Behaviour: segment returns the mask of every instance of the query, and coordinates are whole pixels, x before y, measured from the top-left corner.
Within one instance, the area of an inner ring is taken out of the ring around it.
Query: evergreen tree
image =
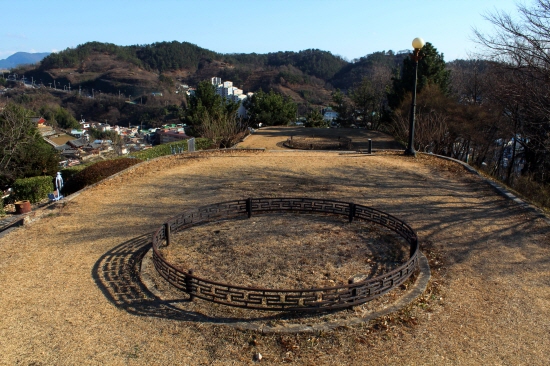
[[[323,115],[317,110],[312,110],[307,114],[306,119],[305,127],[328,127],[328,121],[324,119]]]
[[[420,52],[422,58],[418,63],[418,70],[417,93],[421,93],[425,86],[429,84],[436,84],[444,94],[448,94],[450,90],[450,70],[447,70],[443,55],[442,53],[438,53],[437,50],[431,43],[427,42]],[[403,68],[399,76],[397,75],[392,79],[393,83],[391,92],[388,95],[388,100],[389,106],[393,109],[397,108],[402,102],[406,94],[412,92],[415,80],[414,67],[414,62],[409,56],[403,60]]]
[[[251,124],[256,125],[260,123],[267,126],[276,125],[285,125],[295,120],[297,111],[297,106],[290,97],[279,94],[271,90],[268,94],[260,90],[245,101],[244,105],[247,110],[250,125]]]
[[[58,107],[56,111],[54,116],[55,120],[57,123],[61,128],[70,129],[76,129],[80,128],[80,124],[78,122],[66,109],[62,107]]]
[[[0,112],[0,186],[5,186],[11,184],[15,179],[41,175],[55,175],[59,158],[57,152],[49,145],[45,142],[37,129],[36,125],[31,121],[30,117],[32,113],[19,105],[8,103]]]
[[[332,93],[332,97],[333,103],[331,106],[334,111],[338,113],[338,118],[337,116],[336,122],[344,126],[350,126],[354,121],[353,112],[353,108],[348,101],[345,96],[340,90],[341,89],[336,89],[336,91]]]
[[[189,124],[193,126],[194,132],[211,140],[213,144],[217,147],[225,148],[234,145],[242,137],[243,133],[246,128],[237,117],[237,111],[240,104],[224,98],[216,93],[216,87],[206,80],[199,83],[194,95],[190,97],[186,113],[185,120]]]
[[[210,119],[226,115],[227,116],[234,117],[239,106],[239,104],[224,98],[216,93],[216,88],[207,79],[198,84],[194,95],[190,96],[184,120],[185,120],[187,124],[194,126],[200,126],[207,113]]]

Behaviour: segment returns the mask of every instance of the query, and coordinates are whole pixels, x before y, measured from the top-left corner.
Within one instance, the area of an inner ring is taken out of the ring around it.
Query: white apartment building
[[[228,81],[225,82],[217,86],[216,91],[217,94],[225,98],[229,98],[234,95],[242,95],[244,91],[236,87],[232,86],[232,82]]]
[[[222,82],[220,77],[214,77],[210,79],[212,84],[216,86],[216,93],[221,96],[232,101],[240,104],[239,108],[237,112],[237,116],[241,118],[246,117],[247,114],[242,102],[246,99],[252,97],[253,93],[249,92],[249,93],[244,94],[243,90],[233,86],[233,82],[229,81]]]
[[[211,80],[212,85],[216,86],[216,87],[220,85],[221,83],[222,85],[222,81],[220,77],[212,77]]]

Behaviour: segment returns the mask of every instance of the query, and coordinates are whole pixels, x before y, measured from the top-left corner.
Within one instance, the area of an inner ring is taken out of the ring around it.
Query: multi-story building
[[[246,110],[244,107],[242,102],[246,99],[252,97],[253,93],[250,92],[246,94],[244,94],[243,90],[233,86],[233,82],[229,81],[221,82],[221,78],[217,77],[211,78],[211,83],[216,86],[216,93],[224,98],[228,99],[232,101],[240,104],[239,108],[237,112],[238,117],[242,118],[246,116]]]

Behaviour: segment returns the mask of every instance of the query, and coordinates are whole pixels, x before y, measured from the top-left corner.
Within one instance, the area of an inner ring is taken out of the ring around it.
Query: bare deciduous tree
[[[550,0],[536,0],[532,6],[518,5],[519,18],[517,20],[507,13],[499,12],[487,15],[486,19],[495,26],[494,34],[486,35],[475,29],[476,40],[484,47],[486,56],[496,63],[494,65],[500,77],[500,85],[492,94],[504,107],[504,114],[509,117],[512,135],[508,138],[515,138],[520,134],[520,141],[524,149],[524,173],[535,173],[550,169]]]
[[[207,111],[202,114],[201,122],[197,128],[200,135],[209,139],[218,147],[227,148],[232,146],[241,140],[245,133],[246,129],[246,125],[237,118],[235,114],[230,115],[225,113],[217,114],[211,114]]]

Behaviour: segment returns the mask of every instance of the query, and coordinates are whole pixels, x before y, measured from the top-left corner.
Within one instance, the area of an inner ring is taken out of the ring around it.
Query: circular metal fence
[[[406,223],[384,212],[358,204],[330,200],[306,198],[250,198],[239,200],[219,203],[188,210],[172,218],[155,231],[152,239],[153,261],[156,269],[160,275],[175,287],[189,294],[191,299],[197,298],[225,305],[253,309],[281,311],[321,311],[351,307],[364,303],[382,295],[406,281],[417,268],[419,248],[416,234]],[[159,249],[164,245],[169,247],[171,234],[182,231],[193,226],[215,221],[271,213],[274,212],[288,212],[333,215],[347,217],[349,221],[358,220],[369,221],[383,226],[402,236],[410,246],[410,255],[408,260],[400,266],[381,275],[353,283],[330,287],[302,289],[275,289],[241,286],[234,284],[217,282],[194,275],[192,270],[180,268],[166,260]]]
[[[339,137],[309,136],[304,137],[292,137],[286,140],[282,145],[288,148],[306,150],[350,150],[353,148],[352,139],[345,137]]]

